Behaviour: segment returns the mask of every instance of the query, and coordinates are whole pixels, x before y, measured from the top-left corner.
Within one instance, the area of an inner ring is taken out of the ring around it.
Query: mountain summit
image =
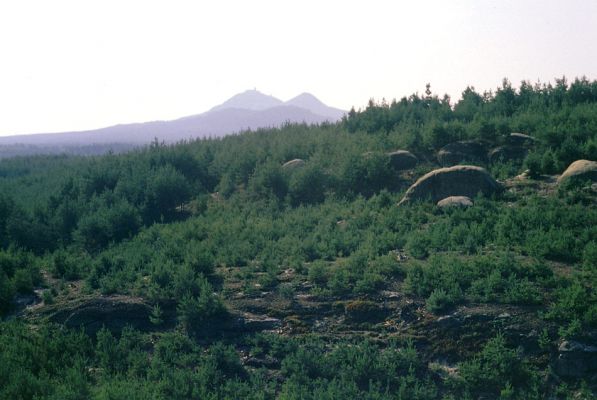
[[[306,109],[316,114],[320,115],[327,116],[334,120],[340,120],[345,113],[345,111],[335,108],[327,106],[313,95],[305,92],[285,102],[286,105],[290,105]]]
[[[327,106],[313,95],[309,93],[305,92],[285,102],[272,96],[264,94],[256,90],[248,90],[232,97],[223,103],[212,108],[209,112],[219,111],[225,109],[237,109],[261,111],[277,107],[282,107],[287,106],[299,108],[310,111],[312,113],[326,118],[327,120],[334,121],[341,119],[345,112],[342,110]]]
[[[247,91],[237,94],[218,106],[213,107],[210,111],[215,111],[232,108],[254,110],[262,110],[278,106],[283,104],[282,101],[272,96],[266,95],[256,90],[247,90]]]

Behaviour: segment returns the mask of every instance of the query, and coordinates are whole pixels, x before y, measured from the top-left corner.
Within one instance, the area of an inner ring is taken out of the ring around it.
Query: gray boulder
[[[481,163],[483,164],[487,162],[487,155],[485,147],[480,142],[474,141],[459,141],[447,145],[440,149],[437,155],[438,162],[443,166],[451,166],[466,162],[467,163]]]
[[[305,161],[297,158],[286,162],[282,165],[282,168],[286,170],[293,170],[301,167],[305,165]]]
[[[537,139],[531,136],[525,134],[519,133],[511,133],[506,139],[507,144],[511,146],[517,146],[515,147],[526,146],[530,146],[534,145],[537,141]]]
[[[572,341],[563,341],[560,345],[558,351],[558,357],[555,363],[555,372],[562,377],[573,377],[577,378],[582,377],[589,373],[597,371],[597,347],[570,340]]]
[[[489,153],[489,162],[494,163],[501,161],[520,161],[524,159],[528,153],[528,149],[524,147],[509,145],[500,146],[491,150]]]
[[[396,170],[405,170],[413,168],[417,165],[418,161],[417,157],[408,151],[404,150],[397,150],[387,154],[390,159],[390,165]]]
[[[435,203],[450,196],[465,196],[473,199],[478,193],[489,196],[501,190],[501,185],[483,168],[475,166],[465,165],[460,165],[451,167],[442,168],[429,172],[415,182],[407,191],[404,197],[398,205],[413,201],[429,199]]]
[[[442,208],[459,207],[464,208],[468,207],[473,206],[473,202],[469,197],[465,196],[450,196],[441,200],[437,204],[438,207]]]

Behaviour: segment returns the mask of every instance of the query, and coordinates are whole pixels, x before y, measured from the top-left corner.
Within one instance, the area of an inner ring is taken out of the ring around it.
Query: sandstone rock
[[[524,147],[507,145],[505,146],[500,146],[491,150],[489,153],[489,162],[494,163],[501,161],[520,161],[524,159],[529,151]]]
[[[461,141],[448,144],[440,149],[437,155],[437,159],[442,166],[449,166],[459,164],[464,162],[469,163],[487,163],[487,155],[485,147],[480,142],[474,141]]]
[[[417,180],[407,191],[404,197],[398,205],[417,200],[424,200],[429,199],[435,203],[450,196],[465,196],[473,199],[478,193],[489,196],[501,190],[501,185],[493,179],[485,169],[477,166],[460,165],[451,167],[438,169],[430,172]]]
[[[468,207],[473,206],[473,202],[469,197],[463,196],[451,196],[440,200],[436,205],[441,208],[454,207],[460,207],[464,208]]]
[[[397,150],[387,154],[390,158],[390,165],[396,170],[404,170],[413,168],[417,165],[418,161],[417,157],[408,151],[404,150]]]
[[[297,158],[286,162],[282,165],[282,168],[288,170],[292,170],[298,168],[299,168],[305,165],[305,161]]]
[[[597,162],[588,160],[577,160],[570,165],[558,179],[558,184],[570,179],[581,180],[590,180],[594,182],[597,181]]]
[[[531,171],[528,169],[527,169],[520,174],[514,177],[514,179],[519,180],[528,180],[531,175]]]
[[[563,341],[560,345],[558,351],[558,357],[555,363],[555,370],[557,374],[563,377],[582,377],[589,373],[597,371],[597,347],[570,340],[572,341]]]

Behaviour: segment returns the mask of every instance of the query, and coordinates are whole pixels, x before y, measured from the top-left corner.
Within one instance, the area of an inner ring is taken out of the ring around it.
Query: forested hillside
[[[506,80],[494,92],[480,93],[468,87],[457,102],[433,94],[429,85],[424,92],[390,102],[371,100],[364,110],[351,110],[341,122],[314,126],[290,124],[278,129],[252,131],[232,136],[166,145],[156,141],[145,148],[126,153],[87,157],[44,155],[0,159],[0,395],[4,399],[168,399],[172,398],[331,399],[590,399],[597,390],[597,81],[560,79],[554,85],[523,82],[516,88]],[[491,193],[476,186],[475,179],[447,176],[465,168],[453,166],[462,165],[493,184]],[[447,196],[460,196],[445,203],[437,201]]]

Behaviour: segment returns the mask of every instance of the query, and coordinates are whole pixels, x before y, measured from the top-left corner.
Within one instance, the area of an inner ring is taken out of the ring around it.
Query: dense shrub
[[[225,307],[219,298],[214,294],[212,286],[204,279],[200,279],[198,283],[198,294],[193,295],[190,291],[183,295],[178,304],[177,309],[178,318],[183,326],[189,333],[194,334],[200,332],[207,327],[209,327],[210,320],[219,317],[221,318],[225,313]]]
[[[507,347],[503,336],[497,336],[487,342],[482,351],[471,360],[459,365],[459,385],[464,393],[476,396],[483,395],[496,398],[500,396],[514,398],[537,399],[542,398],[537,390],[538,379],[528,365],[524,363],[519,354]]]

